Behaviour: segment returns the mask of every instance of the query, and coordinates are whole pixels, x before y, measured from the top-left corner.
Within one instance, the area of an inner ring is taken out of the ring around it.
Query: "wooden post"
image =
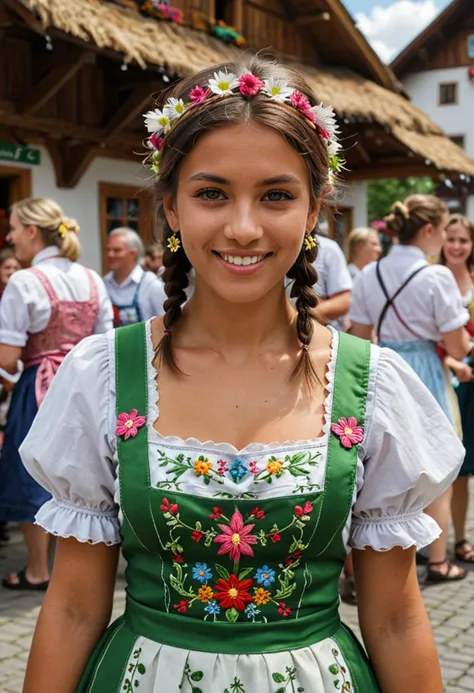
[[[232,15],[232,23],[235,28],[244,35],[244,13],[243,0],[233,0]]]

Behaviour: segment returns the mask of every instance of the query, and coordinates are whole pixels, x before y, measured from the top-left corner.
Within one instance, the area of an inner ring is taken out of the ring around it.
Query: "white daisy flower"
[[[264,85],[263,92],[272,98],[278,101],[283,102],[288,102],[293,92],[295,90],[287,86],[287,82],[283,80],[275,79],[273,77],[267,80],[264,80]]]
[[[312,107],[311,111],[315,118],[315,123],[329,134],[329,139],[331,140],[336,136],[339,131],[336,120],[336,116],[332,106],[324,107],[323,102],[317,106]]]
[[[209,79],[209,88],[214,93],[222,96],[227,94],[231,94],[233,90],[239,86],[238,80],[234,74],[224,71],[214,72],[214,78]]]
[[[337,140],[333,140],[329,142],[328,143],[328,152],[330,156],[337,156],[339,152],[342,148],[342,145]]]
[[[164,114],[160,109],[155,109],[144,114],[145,121],[145,125],[149,133],[160,133],[169,129],[170,121],[169,116]]]
[[[185,105],[182,99],[173,98],[169,98],[166,104],[163,109],[163,114],[171,120],[178,118],[184,113],[185,109]]]

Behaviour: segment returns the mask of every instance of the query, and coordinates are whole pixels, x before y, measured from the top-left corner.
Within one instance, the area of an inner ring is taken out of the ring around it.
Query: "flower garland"
[[[151,110],[144,114],[145,123],[149,136],[146,144],[150,151],[145,160],[155,174],[159,174],[161,155],[165,137],[186,113],[208,101],[231,96],[239,96],[249,99],[262,94],[282,105],[297,110],[306,120],[310,126],[316,130],[327,149],[329,161],[329,177],[331,183],[344,166],[344,160],[340,153],[342,147],[338,139],[339,132],[334,111],[331,106],[324,107],[322,103],[312,107],[309,100],[304,94],[289,86],[286,81],[273,78],[263,81],[248,71],[238,77],[234,74],[226,71],[217,71],[210,80],[206,88],[196,85],[190,92],[188,102],[174,97],[169,98],[163,108]]]
[[[212,26],[210,34],[217,38],[225,43],[229,43],[242,47],[246,44],[246,40],[238,31],[235,27],[227,25],[226,23],[220,20]]]
[[[159,2],[156,0],[139,0],[139,8],[141,12],[159,20],[171,21],[176,23],[181,24],[183,20],[183,12],[179,9],[170,5],[165,2]]]

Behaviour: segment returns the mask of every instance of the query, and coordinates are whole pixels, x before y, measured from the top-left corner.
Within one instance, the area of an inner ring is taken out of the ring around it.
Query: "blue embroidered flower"
[[[255,578],[259,585],[263,585],[266,587],[270,586],[275,580],[275,570],[271,569],[266,565],[256,571]]]
[[[239,483],[248,473],[248,468],[247,463],[237,457],[232,464],[229,471],[235,483]]]
[[[251,603],[246,607],[245,612],[249,619],[254,619],[257,614],[262,613],[257,609],[255,604]]]
[[[208,567],[206,563],[197,562],[193,568],[192,567],[193,578],[198,580],[203,583],[213,578],[211,570]]]
[[[204,609],[204,611],[210,614],[215,615],[219,614],[221,609],[219,605],[218,605],[216,601],[211,601]]]

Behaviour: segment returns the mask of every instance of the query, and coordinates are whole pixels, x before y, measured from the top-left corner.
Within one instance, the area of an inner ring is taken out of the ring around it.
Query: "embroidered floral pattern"
[[[123,682],[122,690],[126,693],[132,693],[140,684],[138,677],[143,676],[146,672],[146,667],[139,661],[142,653],[142,648],[138,648],[133,653],[131,660],[128,665],[127,670],[128,675]]]
[[[183,683],[186,681],[189,685],[191,687],[192,693],[203,693],[202,688],[193,685],[203,680],[204,676],[204,672],[197,670],[193,671],[188,663],[186,663],[182,682],[179,687],[180,689],[183,687]]]
[[[280,686],[275,693],[284,693],[287,691],[291,691],[291,693],[304,693],[304,688],[299,686],[296,688],[294,684],[297,678],[296,668],[287,666],[285,669],[285,674],[279,673],[273,673],[272,678],[275,683],[280,684]]]
[[[336,677],[334,681],[334,687],[342,693],[346,693],[353,690],[352,685],[349,679],[346,675],[347,671],[342,660],[342,658],[339,652],[335,647],[330,651],[335,661],[329,667],[329,672]]]
[[[336,423],[332,424],[331,431],[340,438],[342,446],[349,449],[363,441],[363,427],[357,425],[357,419],[353,417],[349,417],[349,420],[343,417]]]
[[[119,413],[116,426],[116,435],[122,437],[126,440],[131,437],[135,438],[138,433],[138,430],[145,425],[147,419],[143,416],[138,416],[138,410],[134,409],[129,413]]]

